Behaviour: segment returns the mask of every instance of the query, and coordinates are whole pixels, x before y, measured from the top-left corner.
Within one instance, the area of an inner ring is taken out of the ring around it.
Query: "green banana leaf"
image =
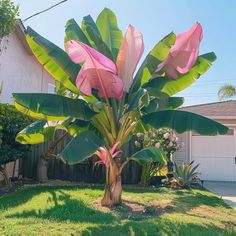
[[[64,41],[65,43],[70,40],[77,40],[82,42],[90,46],[91,46],[86,36],[83,32],[79,25],[77,23],[74,19],[71,19],[67,21],[65,28],[65,36]]]
[[[129,159],[134,160],[140,164],[141,165],[143,165],[150,162],[160,162],[158,163],[162,164],[166,163],[166,157],[163,151],[162,150],[155,147],[147,147],[149,148],[145,148],[133,154]]]
[[[67,53],[57,46],[48,40],[44,38],[32,29],[29,26],[26,31],[26,39],[32,51],[38,60],[51,75],[54,79],[59,81],[65,87],[69,90],[76,94],[80,94],[79,90],[75,87],[75,80],[77,75],[80,70],[80,66],[72,62]]]
[[[88,121],[76,120],[69,119],[67,120],[62,122],[52,121],[49,122],[45,120],[40,120],[36,121],[28,126],[20,132],[18,133],[16,137],[16,141],[22,144],[36,144],[43,143],[45,142],[54,140],[55,136],[55,133],[57,129],[63,129],[73,137],[76,137],[79,133],[84,131],[88,129],[89,122]]]
[[[114,61],[113,56],[111,52],[106,43],[104,43],[102,39],[91,26],[85,26],[86,31],[90,38],[93,39],[94,44],[96,49],[101,53],[107,57]]]
[[[104,141],[97,136],[96,134],[91,131],[86,131],[81,133],[77,136],[77,137],[71,140],[59,156],[65,163],[71,164],[75,164],[80,162],[94,154],[94,152],[98,150],[100,146],[104,146]]]
[[[185,89],[190,86],[197,81],[197,79],[209,69],[212,64],[216,59],[216,55],[212,52],[210,53],[204,54],[198,57],[196,64],[194,66],[188,73],[181,75],[178,79],[174,80],[166,79],[166,82],[161,91],[171,96]]]
[[[91,122],[82,120],[74,119],[68,119],[56,127],[63,129],[68,133],[71,135],[69,136],[75,137],[80,133],[85,131],[89,129],[88,128],[90,123]]]
[[[133,93],[133,92],[137,91],[140,87],[142,85],[148,81],[151,77],[151,76],[156,70],[158,65],[168,57],[169,51],[171,47],[175,42],[176,38],[175,34],[172,32],[165,37],[159,42],[153,48],[146,57],[140,68],[135,76],[133,84],[130,91]]]
[[[229,128],[213,120],[207,118],[200,115],[189,112],[176,110],[166,110],[164,111],[160,111],[147,114],[141,117],[141,119],[144,124],[148,124],[155,128],[159,128],[166,127],[174,129],[177,133],[183,133],[183,132],[192,130],[200,134],[201,135],[209,135],[226,134]]]
[[[184,98],[182,97],[167,97],[165,98],[155,98],[150,101],[148,105],[149,106],[144,107],[142,110],[143,113],[150,113],[163,110],[173,110],[179,108],[184,102]]]
[[[96,45],[93,38],[91,38],[87,31],[88,27],[92,29],[97,36],[101,38],[101,35],[98,28],[97,27],[97,26],[93,19],[90,15],[86,15],[88,16],[83,17],[82,24],[81,23],[81,28],[83,32],[86,36],[90,44],[93,48],[96,48]]]
[[[104,8],[97,18],[96,23],[102,37],[102,39],[108,46],[108,47],[112,53],[114,58],[116,59],[122,40],[122,31],[118,28],[117,21],[115,14],[109,9],[108,8]]]
[[[150,100],[149,95],[146,90],[142,89],[141,89],[136,92],[132,94],[129,95],[131,96],[128,96],[129,101],[127,102],[128,106],[128,109],[125,111],[128,112],[135,110],[137,108],[141,109],[143,107],[148,105]]]
[[[88,104],[83,100],[79,99],[73,99],[65,97],[58,95],[51,94],[35,93],[13,93],[14,100],[14,104],[16,109],[25,114],[38,119],[42,119],[54,121],[64,120],[70,117],[79,119],[84,120],[89,120],[96,114],[93,110],[89,108]]]
[[[16,137],[16,141],[22,144],[36,144],[45,142],[50,141],[54,139],[55,129],[57,122],[49,122],[45,120],[37,120],[18,133]]]

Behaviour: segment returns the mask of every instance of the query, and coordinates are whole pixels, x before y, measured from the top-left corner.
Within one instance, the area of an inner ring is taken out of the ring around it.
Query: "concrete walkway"
[[[224,200],[227,204],[236,210],[236,182],[229,182],[211,181],[204,181],[204,187],[210,191],[214,193]]]

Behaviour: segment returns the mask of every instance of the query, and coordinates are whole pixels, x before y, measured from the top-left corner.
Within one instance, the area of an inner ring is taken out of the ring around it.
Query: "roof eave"
[[[22,44],[26,51],[29,55],[33,55],[33,54],[26,40],[25,29],[25,28],[21,20],[19,20],[19,22],[15,30],[15,32],[18,38]]]

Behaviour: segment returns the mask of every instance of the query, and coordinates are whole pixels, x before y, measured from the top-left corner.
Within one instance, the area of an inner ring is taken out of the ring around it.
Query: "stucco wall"
[[[179,164],[182,164],[184,162],[188,162],[189,160],[189,151],[190,151],[189,147],[190,143],[188,142],[190,141],[189,134],[190,136],[189,132],[186,132],[182,134],[177,134],[178,140],[179,138],[178,143],[180,147],[180,149],[176,152],[173,155],[174,161]]]
[[[13,104],[12,93],[23,92],[48,92],[48,83],[54,84],[54,79],[44,70],[42,66],[33,55],[28,53],[22,45],[15,33],[13,33],[9,38],[9,42],[6,49],[0,57],[0,82],[3,82],[3,86],[2,91],[0,95],[0,102]]]

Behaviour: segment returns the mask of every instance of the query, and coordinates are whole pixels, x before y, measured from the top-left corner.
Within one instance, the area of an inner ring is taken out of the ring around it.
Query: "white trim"
[[[192,131],[189,131],[189,164],[192,160]]]

